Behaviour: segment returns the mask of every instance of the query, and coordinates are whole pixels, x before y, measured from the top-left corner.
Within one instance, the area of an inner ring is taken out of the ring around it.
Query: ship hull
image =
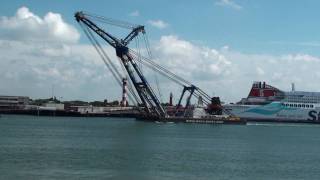
[[[249,105],[233,104],[225,105],[224,108],[234,115],[242,119],[246,119],[248,121],[260,121],[281,122],[289,122],[320,123],[320,108],[315,105],[311,108],[289,107],[285,106],[286,103],[282,102],[273,102],[266,105]]]

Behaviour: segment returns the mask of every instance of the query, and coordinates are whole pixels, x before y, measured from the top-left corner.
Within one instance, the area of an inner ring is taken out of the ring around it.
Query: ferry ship
[[[315,123],[320,122],[320,92],[315,92],[295,91],[294,84],[292,84],[292,91],[286,92],[267,84],[264,82],[254,82],[247,98],[243,98],[237,103],[224,105],[224,109],[234,115],[243,119],[255,121],[264,121],[287,122],[310,122]]]

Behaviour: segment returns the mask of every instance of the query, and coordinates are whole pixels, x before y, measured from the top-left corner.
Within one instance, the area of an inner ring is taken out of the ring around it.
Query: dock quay
[[[137,116],[138,114],[138,112],[134,110],[113,111],[108,112],[90,113],[81,113],[76,111],[56,110],[29,110],[19,109],[13,110],[15,109],[11,110],[0,110],[0,114],[7,114],[24,115],[43,116],[52,116],[79,117],[124,117],[133,118]]]
[[[124,117],[133,118],[137,116],[139,112],[137,110],[133,109],[118,110],[110,111],[89,112],[73,111],[64,110],[60,110],[56,109],[57,110],[47,109],[9,109],[3,110],[4,109],[0,110],[0,114],[10,114],[23,115],[44,116],[60,116],[81,117]]]

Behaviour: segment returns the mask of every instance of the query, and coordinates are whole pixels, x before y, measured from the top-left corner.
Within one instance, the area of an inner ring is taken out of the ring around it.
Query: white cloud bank
[[[17,10],[15,15],[12,17],[1,16],[0,21],[0,35],[2,39],[18,40],[35,41],[46,41],[46,42],[50,41],[66,43],[73,43],[77,42],[80,37],[80,35],[76,29],[72,26],[64,22],[60,14],[49,12],[42,18],[38,16],[33,13],[26,7],[22,7]]]
[[[204,90],[210,95],[216,95],[221,96],[224,101],[238,101],[243,97],[247,96],[251,87],[252,81],[265,81],[270,84],[278,87],[284,90],[290,90],[290,82],[295,82],[300,90],[319,91],[320,85],[316,82],[320,77],[320,73],[316,70],[320,68],[320,58],[307,54],[265,55],[267,54],[248,54],[235,51],[227,47],[223,47],[220,49],[215,49],[197,45],[174,36],[163,36],[155,47],[156,56],[160,58],[159,61],[174,72],[184,77],[197,85]]]
[[[45,20],[49,13],[42,19],[25,8],[20,8],[14,17],[0,17],[0,94],[15,95],[25,95],[33,97],[47,97],[51,95],[51,86],[55,86],[56,95],[65,99],[121,99],[121,88],[117,85],[91,45],[77,43],[80,33],[71,25],[66,23],[59,14],[54,13],[55,25],[49,25],[51,21]],[[318,81],[320,77],[320,58],[309,54],[288,54],[282,55],[252,54],[242,53],[225,46],[220,49],[216,49],[196,44],[173,35],[167,35],[152,44],[152,50],[157,62],[172,71],[197,85],[211,95],[221,96],[223,101],[237,101],[247,95],[253,81],[263,81],[289,91],[291,82],[295,82],[298,90],[319,91],[320,87]],[[181,94],[174,88],[165,84],[159,84],[165,98],[172,90],[176,99]],[[116,61],[114,49],[107,48],[108,53]],[[146,73],[148,80],[153,81],[153,75]],[[11,25],[4,28],[4,24]],[[10,36],[3,35],[10,32]],[[62,37],[69,35],[66,39]],[[56,33],[61,31],[64,33]]]
[[[195,78],[197,80],[214,79],[212,78],[222,77],[230,73],[229,69],[231,66],[231,62],[229,61],[220,53],[217,50],[206,47],[201,47],[184,40],[180,39],[176,36],[162,36],[158,44],[155,45],[154,49],[156,56],[160,58],[161,63],[170,69],[183,76],[187,79]]]
[[[0,17],[0,89],[0,94],[11,95],[25,95],[33,97],[50,97],[52,84],[55,88],[55,95],[67,99],[99,99],[106,98],[109,90],[116,93],[109,93],[114,96],[120,96],[113,86],[116,86],[115,82],[110,79],[110,75],[95,51],[91,45],[85,45],[77,43],[80,37],[80,34],[75,27],[65,22],[60,14],[49,12],[42,18],[34,14],[26,6],[18,9],[16,14],[11,17]]]

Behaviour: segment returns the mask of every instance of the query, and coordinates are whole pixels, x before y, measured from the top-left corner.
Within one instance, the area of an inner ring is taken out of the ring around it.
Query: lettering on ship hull
[[[314,110],[311,111],[310,110],[308,114],[309,116],[308,120],[313,121],[320,121],[320,111],[318,112]]]

